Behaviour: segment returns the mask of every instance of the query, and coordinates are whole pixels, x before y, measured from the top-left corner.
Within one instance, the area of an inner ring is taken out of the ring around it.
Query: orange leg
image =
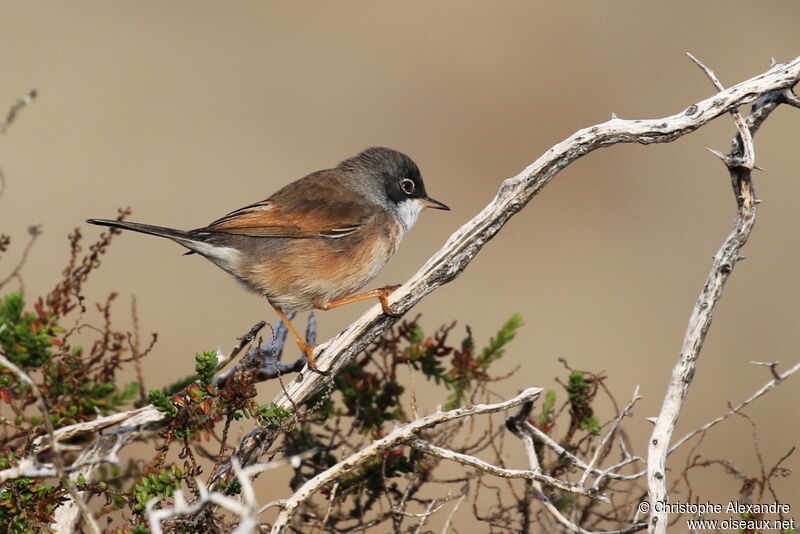
[[[375,289],[362,293],[346,297],[325,303],[315,304],[316,307],[321,310],[330,310],[345,305],[373,298],[379,298],[383,313],[390,316],[399,317],[391,311],[388,303],[387,296],[401,286],[399,285],[392,285]]]
[[[310,369],[322,375],[326,376],[330,375],[330,371],[323,371],[316,366],[314,355],[315,346],[309,345],[303,340],[297,332],[290,321],[283,312],[281,308],[270,303],[273,308],[285,325],[297,344],[301,351],[305,353],[307,358],[307,364]]]

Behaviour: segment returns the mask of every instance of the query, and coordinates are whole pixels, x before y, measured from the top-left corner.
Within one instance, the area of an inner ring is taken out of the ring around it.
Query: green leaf
[[[197,374],[202,384],[207,386],[211,384],[218,364],[218,357],[216,351],[205,351],[204,353],[195,355],[195,359],[196,363],[195,368]]]
[[[176,416],[178,412],[177,408],[169,397],[159,390],[151,390],[148,396],[150,403],[154,405],[158,410],[172,417]]]
[[[513,340],[518,330],[523,324],[522,314],[516,313],[510,317],[497,333],[495,337],[491,338],[488,347],[484,348],[481,354],[478,358],[479,363],[482,369],[486,369],[493,362],[501,358],[504,354],[506,345]]]

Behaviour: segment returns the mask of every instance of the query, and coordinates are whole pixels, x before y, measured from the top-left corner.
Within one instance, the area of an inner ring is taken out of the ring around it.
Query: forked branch
[[[738,111],[732,110],[737,130],[729,155],[713,151],[725,164],[729,172],[737,206],[737,217],[732,230],[714,257],[711,269],[691,314],[678,361],[673,369],[669,385],[648,446],[648,497],[651,503],[668,502],[666,463],[671,438],[689,388],[695,375],[696,363],[699,357],[716,308],[726,283],[735,266],[742,257],[740,251],[747,241],[754,226],[758,202],[752,181],[752,170],[755,166],[754,159],[753,135],[768,116],[780,103],[792,103],[785,98],[788,88],[783,86],[760,96],[747,118],[743,120]],[[668,524],[666,507],[652,505],[648,527],[650,532],[661,534],[666,533]],[[725,92],[713,72],[691,55],[693,61],[699,65],[721,92]]]

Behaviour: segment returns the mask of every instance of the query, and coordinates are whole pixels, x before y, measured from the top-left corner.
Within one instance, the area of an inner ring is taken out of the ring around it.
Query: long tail
[[[124,221],[100,219],[87,219],[87,223],[103,226],[135,231],[141,233],[163,237],[175,240],[182,243],[184,241],[197,241],[197,237],[192,235],[191,232],[164,227],[146,224]]]

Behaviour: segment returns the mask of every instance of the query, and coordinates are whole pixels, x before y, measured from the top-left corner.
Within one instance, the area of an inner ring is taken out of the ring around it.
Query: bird
[[[447,205],[428,196],[419,168],[409,156],[387,147],[372,147],[342,161],[336,167],[317,171],[286,185],[267,198],[231,212],[205,226],[190,231],[120,220],[87,219],[88,223],[167,238],[188,249],[185,255],[198,254],[233,276],[247,288],[266,298],[307,358],[308,367],[319,374],[329,375],[315,364],[314,346],[306,344],[285,314],[315,309],[327,310],[377,297],[384,313],[394,317],[386,297],[400,285],[386,286],[360,293],[356,293],[373,279],[397,250],[402,238],[413,226],[424,207],[450,211]]]

